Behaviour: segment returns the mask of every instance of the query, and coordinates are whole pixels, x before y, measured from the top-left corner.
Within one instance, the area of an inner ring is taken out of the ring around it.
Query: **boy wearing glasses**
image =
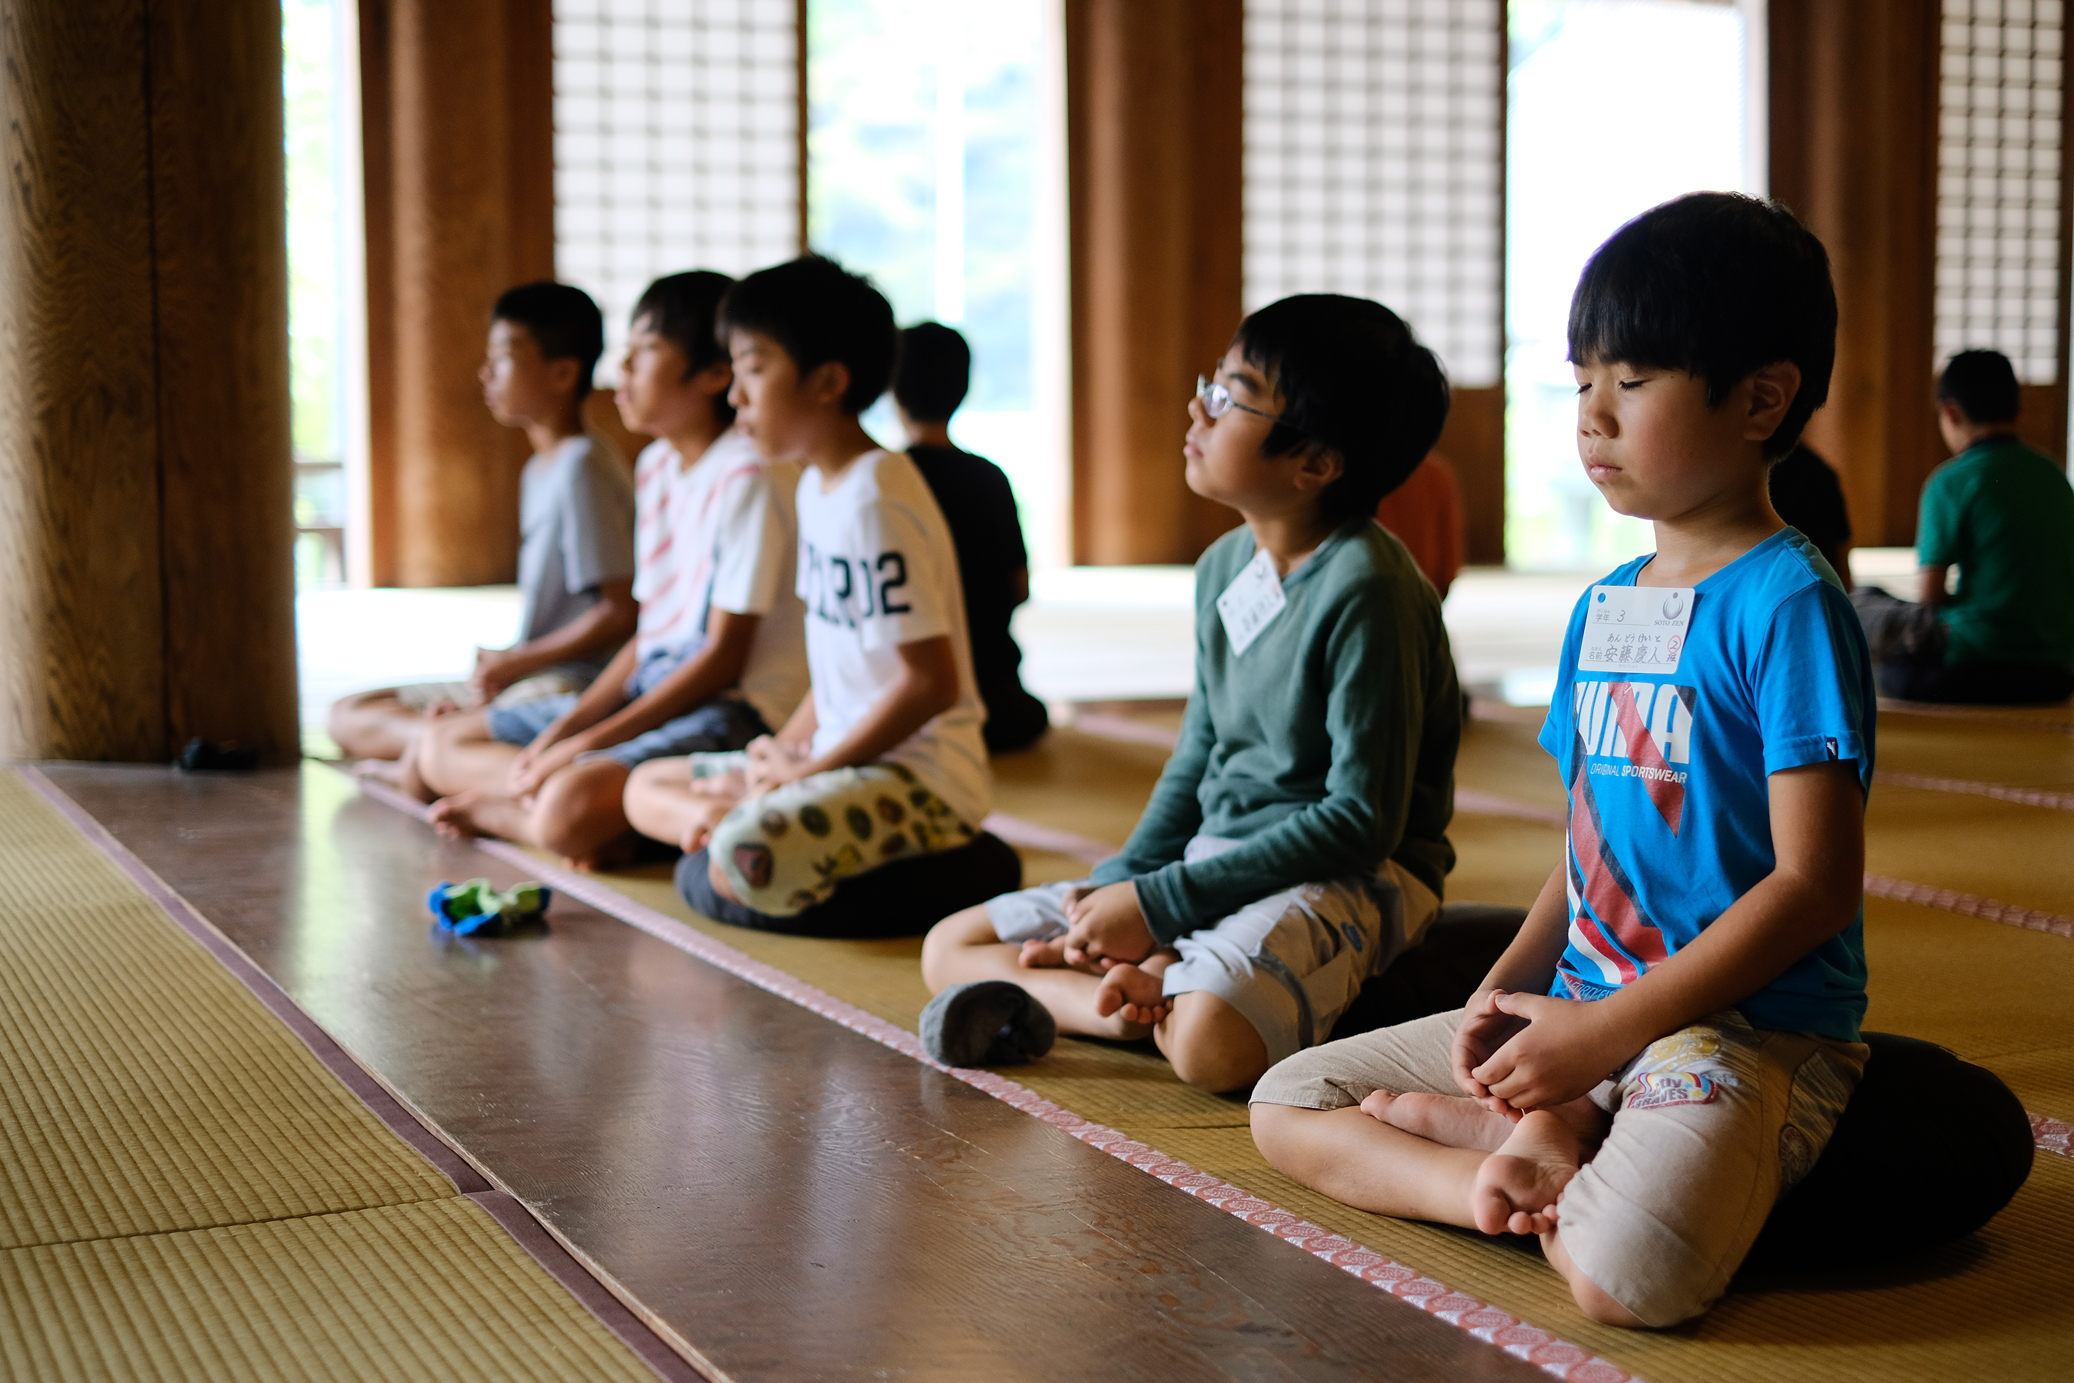
[[[1055,1030],[1114,1039],[1153,1037],[1184,1081],[1214,1091],[1248,1088],[1271,1064],[1325,1039],[1362,984],[1426,931],[1454,857],[1447,837],[1461,705],[1438,599],[1401,544],[1372,522],[1376,506],[1431,450],[1449,407],[1439,364],[1394,313],[1370,301],[1326,294],[1285,299],[1246,318],[1212,381],[1200,381],[1183,452],[1189,488],[1237,509],[1246,522],[1214,543],[1197,564],[1196,680],[1177,747],[1125,849],[1083,881],[1009,893],[941,921],[924,943],[924,976],[937,995],[923,1017],[923,1039],[940,1061],[966,1066],[1028,1058],[1048,1049]]]

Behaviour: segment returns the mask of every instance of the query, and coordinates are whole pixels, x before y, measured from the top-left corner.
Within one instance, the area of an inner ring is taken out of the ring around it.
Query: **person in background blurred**
[[[893,390],[900,421],[909,439],[908,453],[942,510],[954,542],[963,585],[975,678],[987,715],[982,735],[990,755],[1027,748],[1048,729],[1048,710],[1019,682],[1021,652],[1010,631],[1012,612],[1029,598],[1028,561],[1013,490],[1006,475],[992,462],[957,448],[949,439],[948,421],[968,393],[971,355],[963,335],[940,323],[926,322],[903,330]]]
[[[1853,536],[1845,499],[1837,473],[1827,461],[1803,442],[1773,466],[1768,480],[1770,501],[1779,517],[1807,537],[1831,565],[1847,593],[1855,587],[1848,560]]]
[[[1450,463],[1437,451],[1430,453],[1403,483],[1383,497],[1375,513],[1376,521],[1405,544],[1415,562],[1444,600],[1465,559],[1465,527],[1459,484]]]

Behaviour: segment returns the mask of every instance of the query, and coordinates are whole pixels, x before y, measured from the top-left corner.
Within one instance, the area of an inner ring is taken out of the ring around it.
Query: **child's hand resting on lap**
[[[1453,1046],[1453,1073],[1461,1090],[1488,1109],[1516,1121],[1522,1113],[1492,1094],[1474,1072],[1490,1059],[1507,1041],[1526,1026],[1525,1020],[1499,1010],[1492,1001],[1501,991],[1485,989],[1475,994],[1465,1007],[1465,1017],[1457,1032]]]
[[[1144,961],[1159,945],[1143,917],[1133,881],[1125,881],[1069,895],[1066,910],[1069,926],[1064,941],[1064,959],[1068,965],[1085,968],[1092,964]]]
[[[1490,1096],[1522,1114],[1561,1105],[1589,1093],[1639,1050],[1634,1038],[1621,1030],[1617,1012],[1604,1001],[1588,1002],[1492,990],[1483,999],[1486,1010],[1526,1022],[1468,1074]],[[1456,1057],[1459,1069],[1466,1047],[1458,1035]],[[1497,1032],[1494,1019],[1486,1031]]]
[[[765,735],[751,741],[745,748],[749,758],[745,779],[747,792],[759,795],[805,776],[809,757],[806,746],[793,746],[772,735]]]

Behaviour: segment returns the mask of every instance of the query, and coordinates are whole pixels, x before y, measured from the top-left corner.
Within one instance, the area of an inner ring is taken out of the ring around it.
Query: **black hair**
[[[899,338],[890,304],[868,279],[848,271],[831,258],[812,253],[748,275],[727,292],[718,310],[718,332],[751,331],[767,336],[787,351],[801,376],[832,360],[846,365],[851,380],[841,402],[845,413],[860,414],[884,393],[893,371]]]
[[[545,360],[574,359],[580,364],[574,398],[580,403],[591,391],[597,362],[604,349],[603,317],[594,300],[580,288],[552,281],[541,281],[510,288],[497,298],[491,315],[493,321],[501,320],[524,327],[536,342]]]
[[[2020,405],[2019,385],[2011,362],[2004,354],[1990,350],[1967,350],[1954,355],[1941,374],[1936,392],[1937,401],[1956,403],[1969,422],[1977,424],[2011,423],[2017,418]]]
[[[1335,522],[1370,513],[1418,467],[1437,441],[1450,407],[1449,387],[1439,362],[1393,311],[1371,300],[1332,294],[1308,294],[1284,298],[1247,316],[1233,340],[1245,360],[1265,374],[1282,401],[1280,417],[1261,447],[1263,455],[1283,456],[1318,446],[1336,451],[1343,459],[1343,474],[1320,493],[1321,513]]]
[[[906,329],[900,333],[897,367],[892,387],[896,401],[911,419],[927,422],[947,422],[964,399],[969,389],[971,353],[967,340],[954,328],[929,320]]]
[[[629,319],[636,324],[646,319],[651,330],[677,347],[688,358],[685,380],[716,363],[729,359],[716,327],[718,304],[737,281],[726,275],[705,269],[666,275],[647,285],[634,307]],[[714,398],[715,413],[723,424],[732,424],[736,415],[724,392]]]
[[[1783,420],[1763,445],[1764,456],[1774,461],[1791,452],[1809,418],[1827,399],[1833,370],[1838,312],[1827,253],[1821,243],[1783,205],[1734,193],[1701,192],[1667,201],[1625,223],[1591,256],[1574,292],[1569,323],[1570,359],[1581,364],[1614,362],[1682,371],[1705,381],[1708,406],[1717,407],[1735,385],[1763,366],[1790,361],[1801,370],[1801,386]]]

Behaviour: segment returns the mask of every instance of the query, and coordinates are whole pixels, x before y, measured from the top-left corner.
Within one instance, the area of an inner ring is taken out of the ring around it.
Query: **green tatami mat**
[[[0,1373],[22,1379],[640,1379],[654,1376],[479,1208],[369,1112],[287,1028],[14,772],[0,772]]]

